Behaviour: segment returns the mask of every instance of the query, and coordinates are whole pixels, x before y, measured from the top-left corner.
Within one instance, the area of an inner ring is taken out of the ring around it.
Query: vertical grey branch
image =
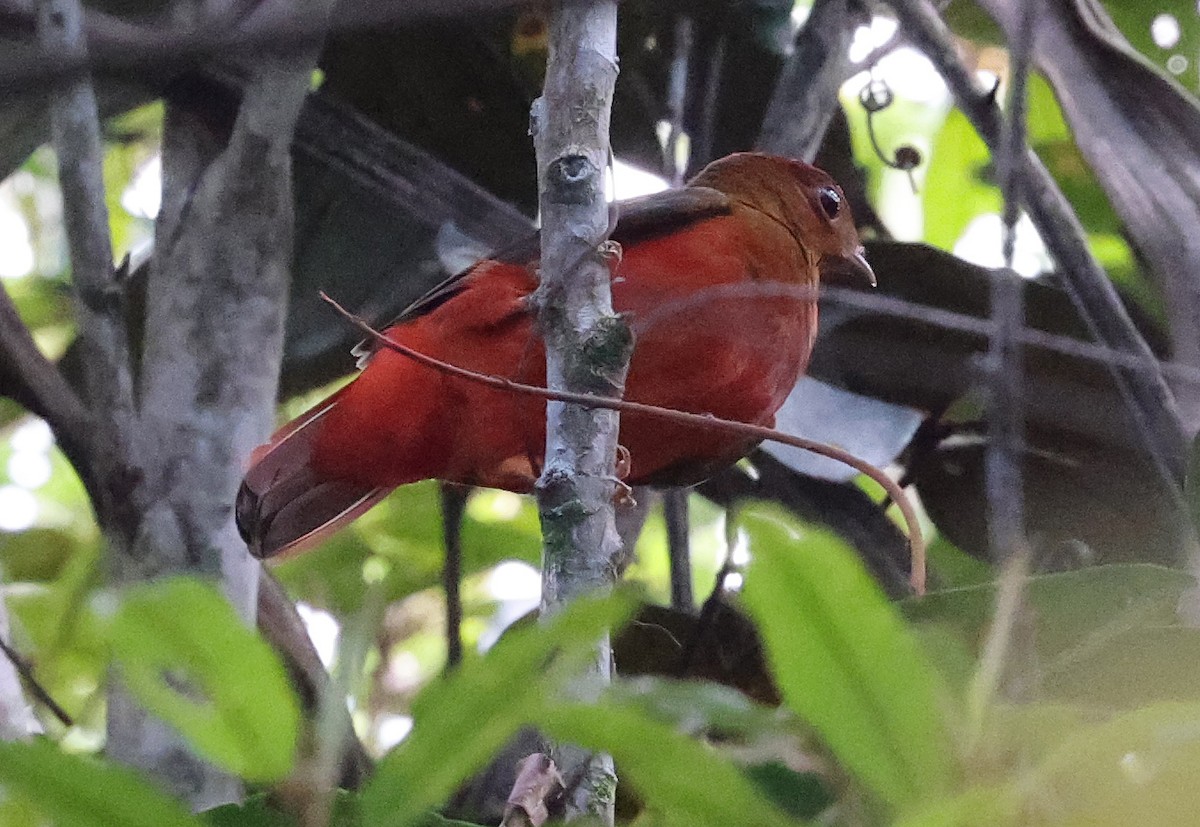
[[[623,387],[631,345],[630,331],[612,309],[607,256],[620,254],[603,247],[610,219],[604,189],[611,104],[616,75],[616,0],[558,0],[553,6],[550,30],[550,51],[543,97],[534,104],[531,120],[537,159],[542,230],[541,283],[538,293],[538,321],[546,344],[548,388],[617,396]],[[613,585],[620,545],[613,518],[614,477],[619,423],[617,413],[552,402],[547,405],[546,461],[537,488],[544,538],[542,611],[551,612],[577,596]],[[575,792],[568,810],[596,813],[611,825],[614,777],[611,757],[586,754],[572,747],[560,747],[554,757]],[[598,645],[594,670],[602,681],[611,678],[611,653],[607,638]]]
[[[217,580],[241,617],[253,622],[259,571],[233,525],[233,499],[250,451],[267,437],[272,426],[293,245],[290,146],[295,123],[309,87],[318,49],[311,46],[297,50],[256,54],[236,120],[227,140],[207,129],[203,117],[190,116],[185,106],[168,100],[164,137],[164,207],[156,228],[156,250],[148,284],[139,377],[136,440],[127,453],[138,473],[120,493],[126,507],[109,544],[113,577],[118,585],[175,574],[193,574]],[[206,764],[188,750],[176,735],[114,684],[109,696],[108,755],[149,773],[197,810],[240,798],[238,780]],[[285,12],[316,25],[325,19],[331,0],[312,0],[298,8],[279,0]]]
[[[1024,500],[1022,465],[1024,418],[1021,334],[1024,322],[1022,282],[1012,268],[1020,206],[1020,184],[1019,163],[1026,150],[1027,81],[1032,43],[1035,0],[1018,0],[1021,7],[1020,22],[1009,43],[1010,71],[1008,116],[997,156],[997,165],[1004,202],[1002,247],[1005,266],[992,275],[991,312],[994,324],[988,360],[992,388],[988,419],[989,437],[986,469],[989,537],[993,560],[1005,560],[1023,548]]]
[[[122,470],[132,465],[130,453],[135,417],[129,353],[122,312],[122,290],[115,277],[102,173],[103,154],[98,110],[90,75],[84,72],[72,78],[53,94],[51,105],[53,139],[58,161],[77,317],[84,364],[84,394],[91,409],[105,412],[94,423],[92,468],[81,472],[88,480],[104,479],[104,483],[89,485],[102,528],[108,536],[113,522],[109,518],[122,509],[123,485],[132,476]],[[83,10],[79,0],[41,0],[38,5],[38,29],[40,45],[47,53],[68,56],[86,66],[87,48],[83,30]]]

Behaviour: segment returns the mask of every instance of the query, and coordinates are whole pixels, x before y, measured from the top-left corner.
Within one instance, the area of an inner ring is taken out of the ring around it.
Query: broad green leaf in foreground
[[[216,589],[198,580],[181,578],[131,588],[125,594],[112,627],[112,648],[126,687],[149,709],[179,730],[198,753],[251,781],[272,781],[287,775],[294,763],[300,716],[298,705],[280,661],[267,644],[242,622]]]
[[[943,723],[936,677],[912,633],[849,549],[826,533],[805,529],[800,536],[779,512],[755,510],[746,513],[744,525],[749,535],[753,561],[747,574],[744,597],[763,634],[771,666],[787,705],[817,730],[843,765],[883,800],[896,807],[907,807],[947,792],[954,778],[954,750]]]
[[[636,709],[609,703],[594,705],[565,705],[548,707],[539,718],[538,723],[557,738],[612,754],[621,774],[632,782],[639,795],[666,823],[684,825],[738,825],[742,827],[779,827],[799,823],[789,819],[760,794],[754,784],[731,764],[701,743],[649,717]]]
[[[1118,564],[1032,577],[1028,581],[1026,594],[1036,619],[1039,658],[1048,663],[1069,650],[1086,642],[1096,643],[1100,632],[1110,637],[1130,628],[1173,624],[1176,619],[1176,607],[1182,594],[1196,582],[1191,575],[1163,567],[1144,564]],[[996,588],[994,583],[946,590],[903,602],[902,607],[909,620],[932,621],[957,629],[971,642],[983,641],[996,603]]]
[[[53,742],[39,739],[35,741],[0,743],[0,786],[23,796],[60,827],[200,827],[200,823],[177,802],[128,769],[104,763],[90,757],[63,753]]]
[[[596,641],[606,629],[619,625],[632,614],[633,600],[619,596],[603,599],[584,599],[576,602],[545,626],[535,626],[508,633],[484,658],[464,663],[456,673],[427,687],[413,704],[414,730],[381,764],[360,798],[364,827],[406,827],[420,823],[427,811],[441,804],[457,785],[485,763],[519,728],[532,720],[566,679],[579,673],[593,656]]]
[[[1067,738],[1025,779],[1026,803],[1023,824],[1052,826],[1068,823],[1092,827],[1161,826],[1166,827],[1193,823],[1200,808],[1200,786],[1195,783],[1200,774],[1200,703],[1162,703],[1139,708],[1102,724],[1081,728]]]

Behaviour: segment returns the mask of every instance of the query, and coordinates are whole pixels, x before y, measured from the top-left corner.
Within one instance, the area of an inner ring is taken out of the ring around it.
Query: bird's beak
[[[857,286],[864,280],[872,287],[877,286],[876,278],[872,268],[866,260],[863,247],[859,247],[850,255],[827,256],[822,259],[820,265],[821,278],[826,285]]]

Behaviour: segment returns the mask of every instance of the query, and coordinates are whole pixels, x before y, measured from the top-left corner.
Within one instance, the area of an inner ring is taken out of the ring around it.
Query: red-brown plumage
[[[746,153],[714,163],[684,189],[623,206],[615,234],[623,253],[613,264],[613,307],[628,318],[636,343],[625,391],[626,399],[768,426],[807,363],[816,333],[815,295],[769,289],[774,286],[817,287],[819,269],[831,266],[868,271],[843,195],[823,172],[798,162]],[[528,492],[537,476],[545,443],[545,400],[490,388],[419,365],[401,354],[380,349],[354,382],[275,436],[248,473],[238,504],[238,522],[252,550],[261,557],[298,547],[358,515],[393,487],[429,477]],[[448,363],[530,384],[545,385],[545,353],[526,299],[536,286],[535,259],[483,262],[385,332],[398,341]],[[754,442],[727,433],[665,423],[643,416],[623,415],[619,440],[631,453],[630,483],[691,483],[746,454]]]

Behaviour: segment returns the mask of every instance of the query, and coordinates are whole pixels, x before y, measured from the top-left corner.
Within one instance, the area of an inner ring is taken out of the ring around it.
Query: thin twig
[[[926,575],[926,551],[923,536],[914,506],[904,491],[881,469],[835,446],[783,433],[767,427],[630,401],[579,393],[563,392],[517,382],[503,377],[480,373],[447,363],[403,345],[377,330],[322,291],[320,296],[341,315],[374,341],[384,347],[440,372],[498,389],[541,397],[548,400],[578,405],[588,408],[603,408],[623,413],[649,416],[665,421],[722,431],[785,444],[838,461],[869,477],[883,488],[900,510],[908,530],[912,561],[911,583],[916,594],[924,594]]]
[[[673,488],[665,492],[663,499],[663,506],[667,535],[671,600],[671,607],[690,613],[695,609],[692,583],[692,572],[690,555],[688,502],[690,498],[690,490],[686,488]]]
[[[993,560],[1005,560],[1021,546],[1024,529],[1024,499],[1022,461],[1024,434],[1024,378],[1020,332],[1024,325],[1023,281],[1012,268],[1021,194],[1020,160],[1026,152],[1027,83],[1032,46],[1035,0],[1019,0],[1021,21],[1010,45],[1009,117],[1005,123],[997,159],[1001,193],[1004,200],[1002,250],[1004,269],[992,273],[990,294],[993,328],[987,364],[990,374],[991,393],[988,410],[988,441],[985,465],[989,542]]]
[[[446,667],[447,672],[459,666],[463,657],[462,627],[463,611],[461,592],[462,568],[462,526],[470,488],[452,483],[441,483],[440,498],[445,556],[442,575],[445,601],[446,642],[447,646]]]
[[[36,700],[42,703],[65,727],[74,727],[74,720],[34,676],[31,668],[25,661],[4,639],[0,636],[0,650],[13,666],[24,681]]]

